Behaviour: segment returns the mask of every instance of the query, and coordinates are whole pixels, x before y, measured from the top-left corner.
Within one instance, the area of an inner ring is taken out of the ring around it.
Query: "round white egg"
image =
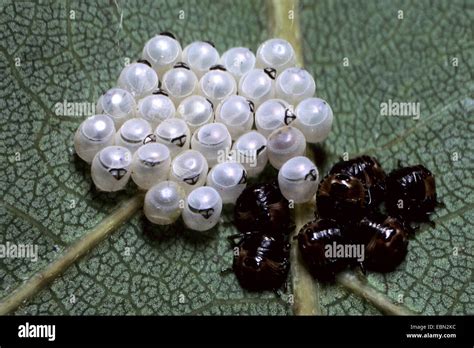
[[[194,132],[191,141],[191,148],[200,152],[207,160],[209,167],[215,166],[218,162],[224,162],[229,153],[232,141],[226,126],[222,123],[217,122],[204,125]]]
[[[306,141],[302,132],[296,128],[291,126],[286,126],[273,131],[268,138],[268,157],[271,165],[277,169],[280,169],[283,164],[289,159],[297,156],[301,156],[305,153],[306,145]]]
[[[324,141],[328,136],[331,130],[333,121],[333,113],[328,103],[322,99],[318,98],[308,98],[299,103],[295,111],[296,113],[296,119],[294,123],[291,124],[300,129],[309,143],[316,143]]]
[[[107,146],[95,155],[91,167],[91,177],[97,189],[101,191],[110,192],[118,191],[124,189],[130,177],[131,173],[130,169],[132,161],[132,154],[127,148],[119,146]]]
[[[118,79],[118,86],[128,91],[133,95],[135,99],[140,99],[146,96],[151,94],[157,89],[159,81],[157,73],[149,66],[144,63],[137,62],[127,65],[122,71]]]
[[[185,121],[189,128],[191,133],[194,133],[195,130],[205,124],[213,122],[214,115],[213,104],[208,100],[202,96],[197,95],[193,95],[184,99],[179,105],[177,109],[177,116]]]
[[[256,108],[265,101],[274,97],[275,88],[274,85],[274,71],[270,69],[262,70],[264,69],[252,69],[240,78],[238,89],[238,94],[252,101]]]
[[[148,220],[155,224],[162,225],[168,225],[173,223],[178,219],[182,212],[185,200],[185,195],[183,190],[177,183],[170,181],[162,181],[148,190],[145,196],[144,203],[144,213]]]
[[[190,132],[188,127],[185,122],[181,119],[177,118],[171,118],[167,119],[159,124],[155,131],[156,138],[156,142],[161,143],[167,146],[170,151],[171,157],[173,158],[177,155],[185,150],[189,149],[190,143]]]
[[[257,109],[255,115],[255,124],[258,131],[263,135],[267,137],[275,130],[280,128],[293,122],[296,117],[292,110],[291,105],[284,100],[280,99],[270,99],[261,104]]]
[[[181,185],[186,194],[188,194],[197,187],[203,186],[206,180],[208,169],[208,165],[206,160],[202,154],[194,150],[186,150],[175,157],[171,164],[169,179]]]
[[[175,117],[176,111],[174,104],[168,96],[161,94],[154,94],[145,97],[139,100],[138,105],[138,109],[137,116],[144,119],[149,122],[149,123],[154,130],[162,121],[170,118]]]
[[[181,61],[182,55],[182,49],[180,44],[171,33],[162,33],[151,38],[145,45],[142,54],[143,58],[150,63],[159,76],[162,76],[165,72],[173,67],[177,62]]]
[[[186,64],[181,63],[177,63],[173,68],[165,73],[162,79],[162,86],[163,90],[167,93],[170,99],[174,102],[175,106],[178,106],[181,101],[186,98],[196,93],[198,86],[198,80],[194,72],[190,70]]]
[[[251,70],[255,67],[256,59],[255,55],[250,49],[243,47],[235,47],[226,51],[221,57],[220,62],[235,79],[238,82],[242,76]]]
[[[116,129],[119,129],[125,121],[131,118],[135,117],[136,109],[136,103],[134,98],[131,93],[124,89],[120,88],[112,88],[103,94],[99,99],[96,106],[96,112],[99,114],[105,114],[111,117],[115,124]]]
[[[158,143],[148,143],[143,145],[134,153],[132,161],[131,174],[132,179],[140,189],[147,190],[158,183],[167,179],[171,162],[171,159],[169,150],[165,145]]]
[[[247,183],[247,174],[245,169],[241,164],[234,162],[223,162],[225,163],[220,163],[213,167],[209,173],[207,179],[207,186],[212,187],[219,193],[224,204],[235,204],[237,199],[245,188]]]
[[[233,140],[235,140],[240,136],[252,128],[254,120],[254,104],[242,96],[232,95],[227,98],[220,103],[216,111],[216,122],[221,122],[226,126]]]
[[[150,125],[146,120],[139,118],[135,118],[128,120],[124,123],[116,134],[115,139],[115,145],[122,146],[128,148],[132,154],[141,146],[143,145],[145,140],[148,136],[152,134],[152,129]]]
[[[209,69],[211,67],[218,64],[220,58],[218,52],[213,45],[208,42],[202,41],[195,41],[185,47],[183,51],[183,62],[185,62],[198,77],[203,76]]]
[[[201,231],[205,231],[214,227],[220,220],[222,209],[222,200],[218,192],[212,187],[203,186],[195,189],[187,196],[185,206],[182,215],[185,225],[192,230]]]
[[[263,171],[268,161],[267,140],[263,135],[256,131],[253,130],[244,134],[237,139],[232,147],[231,156],[231,160],[242,164],[247,172],[248,177],[256,177]]]
[[[101,149],[114,144],[115,138],[115,129],[113,120],[107,115],[95,115],[89,117],[81,123],[74,136],[74,145],[77,155],[86,162],[90,164],[95,156]]]
[[[280,73],[275,82],[276,90],[276,97],[288,101],[288,103],[295,107],[298,103],[307,98],[313,97],[316,90],[316,85],[314,79],[310,73],[304,69],[296,67],[292,67],[286,69]]]
[[[290,159],[282,165],[279,171],[278,178],[279,187],[282,193],[285,198],[296,203],[304,203],[312,200],[318,188],[319,176],[318,170],[314,163],[305,156],[298,156]]]

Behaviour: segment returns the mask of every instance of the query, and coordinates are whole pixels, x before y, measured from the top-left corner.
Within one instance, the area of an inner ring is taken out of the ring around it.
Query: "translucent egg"
[[[172,101],[174,102],[175,106],[178,106],[181,101],[185,98],[192,95],[197,91],[198,85],[198,80],[194,72],[190,70],[186,64],[181,63],[177,63],[174,68],[166,72],[162,79],[162,87]]]
[[[220,62],[235,79],[238,82],[242,76],[251,70],[254,69],[256,60],[255,56],[251,50],[247,48],[243,47],[235,47],[226,51],[221,57]]]
[[[238,91],[240,95],[250,100],[254,103],[255,107],[257,107],[262,103],[267,100],[273,98],[274,94],[274,71],[269,69],[261,70],[263,69],[253,69],[240,78],[239,82]]]
[[[158,143],[148,143],[141,146],[135,153],[132,160],[131,175],[132,179],[140,189],[147,190],[158,183],[167,179],[171,161],[170,153],[168,149],[165,145]]]
[[[180,44],[171,33],[162,33],[150,39],[145,45],[142,54],[143,58],[147,60],[152,66],[159,76],[162,76],[165,72],[173,67],[177,62],[181,61],[182,49]]]
[[[244,134],[236,140],[232,148],[231,155],[231,160],[240,163],[246,169],[248,177],[256,177],[263,171],[268,161],[267,144],[267,139],[263,135],[256,131],[251,131]]]
[[[261,104],[257,109],[255,116],[255,122],[257,130],[263,135],[267,137],[275,130],[291,123],[296,117],[292,111],[291,105],[285,101],[281,99],[270,99]]]
[[[118,86],[128,91],[133,95],[135,99],[139,99],[151,94],[157,89],[159,81],[156,73],[151,67],[144,63],[137,62],[128,65],[124,68],[120,74],[118,81]]]
[[[136,107],[136,103],[134,98],[127,90],[119,88],[112,88],[103,94],[99,99],[96,106],[96,112],[100,114],[105,114],[111,117],[115,124],[116,129],[119,129],[124,122],[129,119],[135,117]]]
[[[185,150],[189,149],[190,143],[190,132],[188,127],[184,121],[180,119],[176,118],[171,118],[166,120],[159,124],[155,131],[156,138],[156,142],[161,143],[167,146],[170,151],[171,157],[174,158],[178,154]]]
[[[177,110],[177,117],[181,118],[185,121],[189,128],[192,134],[197,128],[203,125],[212,122],[214,115],[213,106],[211,102],[205,98],[197,95],[192,96],[188,97],[181,102]]]
[[[237,199],[245,188],[247,183],[247,174],[245,169],[241,164],[234,162],[224,162],[213,167],[209,173],[207,179],[207,186],[214,188],[220,195],[224,204],[230,203],[234,205]]]
[[[200,92],[203,96],[210,100],[214,105],[218,105],[221,101],[230,96],[236,93],[237,88],[235,80],[231,74],[226,71],[222,66],[213,66],[211,70],[205,73],[201,78],[199,82],[199,86]]]
[[[328,136],[331,130],[333,121],[333,113],[328,103],[322,99],[318,98],[308,98],[299,103],[296,109],[296,120],[292,125],[301,130],[305,137],[307,142],[312,143],[316,143],[324,141]]]
[[[194,132],[191,142],[191,148],[200,152],[207,160],[209,167],[213,166],[219,162],[224,162],[228,154],[232,142],[231,137],[225,125],[221,123],[211,123],[203,126]]]
[[[184,48],[183,53],[183,62],[185,62],[198,77],[203,76],[209,69],[211,67],[219,63],[219,54],[213,45],[208,42],[200,41],[195,41]]]
[[[116,134],[115,139],[115,145],[122,146],[128,148],[132,154],[141,146],[142,146],[146,137],[152,134],[152,129],[150,125],[146,120],[139,118],[134,118],[125,122]]]
[[[306,145],[306,141],[302,132],[296,128],[291,126],[286,126],[272,132],[268,138],[268,157],[272,166],[278,169],[289,159],[297,156],[301,156],[305,153]]]
[[[86,162],[90,164],[97,153],[104,148],[114,144],[115,138],[115,130],[114,123],[110,117],[106,115],[95,115],[89,117],[83,121],[77,130],[74,137],[74,145],[77,155]]]
[[[294,202],[295,203],[303,203],[312,200],[318,188],[319,174],[317,168],[311,160],[304,156],[298,156],[287,160],[279,170],[278,179],[279,187],[282,193],[285,198]]]
[[[271,67],[277,70],[278,73],[289,67],[293,67],[296,63],[296,57],[295,52],[291,44],[287,41],[279,38],[274,38],[276,39],[271,39],[264,42],[258,47],[256,57],[256,65],[258,68]]]
[[[96,154],[92,162],[91,171],[91,176],[94,183],[98,190],[109,192],[119,191],[119,190],[124,189],[131,175],[130,170],[132,159],[132,154],[127,148],[120,146],[108,146]]]
[[[316,85],[314,79],[310,73],[304,69],[295,67],[285,69],[277,78],[275,83],[276,89],[276,97],[286,100],[292,105],[296,105],[304,99],[309,98],[314,96],[316,89]]]
[[[216,121],[224,124],[227,128],[233,140],[234,140],[252,128],[254,119],[254,104],[241,96],[234,95],[227,98],[219,104],[216,113]]]
[[[195,189],[188,195],[182,215],[185,225],[192,230],[201,231],[205,231],[210,229],[216,225],[219,222],[222,210],[222,200],[218,192],[212,187],[203,186]]]
[[[194,150],[186,150],[177,156],[172,162],[169,177],[170,180],[176,182],[181,185],[186,194],[189,194],[193,189],[204,185],[208,171],[208,165],[206,160],[202,154]]]
[[[174,182],[170,181],[164,181],[154,186],[146,193],[144,201],[144,213],[148,220],[155,224],[162,225],[166,225],[174,223],[180,217],[184,204],[185,196],[184,192],[180,186]]]
[[[176,110],[174,104],[166,95],[160,94],[153,94],[151,95],[139,100],[138,105],[138,109],[137,116],[144,119],[149,122],[149,123],[154,130],[160,123],[166,119],[171,118],[175,116]]]

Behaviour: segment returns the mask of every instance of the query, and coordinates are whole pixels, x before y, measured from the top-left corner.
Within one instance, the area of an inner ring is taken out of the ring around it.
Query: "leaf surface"
[[[394,168],[398,159],[410,164],[423,163],[436,174],[439,196],[447,206],[435,212],[436,229],[425,226],[410,243],[407,260],[394,273],[383,275],[372,273],[368,276],[369,283],[395,301],[401,298],[407,307],[424,314],[474,314],[472,211],[473,203],[473,75],[473,9],[467,1],[412,2],[394,1],[303,1],[299,7],[305,65],[316,77],[318,95],[331,103],[335,117],[333,132],[322,148],[315,148],[315,155],[323,174],[339,156],[367,153],[377,156],[386,168]],[[26,259],[1,259],[0,264],[0,297],[4,297],[58,256],[69,245],[108,216],[119,202],[135,194],[132,188],[120,194],[98,194],[92,190],[89,168],[73,157],[73,134],[84,117],[58,116],[55,112],[56,103],[65,101],[94,103],[102,92],[113,86],[126,59],[138,59],[146,39],[163,30],[174,32],[184,45],[199,39],[213,40],[221,53],[233,46],[248,46],[255,51],[259,43],[273,35],[268,26],[269,5],[262,1],[181,1],[21,2],[4,1],[0,6],[0,64],[1,78],[0,159],[3,164],[0,179],[0,243],[33,243],[39,246],[40,259],[36,263]],[[234,233],[230,208],[220,225],[210,233],[198,235],[177,225],[150,235],[139,213],[15,313],[25,314],[291,314],[291,305],[271,293],[253,294],[242,291],[233,275],[221,276],[220,271],[231,265],[232,255],[224,236]],[[337,285],[319,287],[323,314],[379,314],[376,308]],[[380,103],[389,100],[404,102],[420,102],[421,119],[380,116]],[[458,67],[453,67],[452,58],[458,58]],[[403,20],[397,19],[399,9],[403,11]],[[342,65],[345,57],[349,58],[349,66]],[[454,152],[460,159],[453,162]]]

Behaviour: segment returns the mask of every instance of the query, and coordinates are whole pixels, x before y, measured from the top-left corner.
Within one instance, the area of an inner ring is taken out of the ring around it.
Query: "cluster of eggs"
[[[151,222],[157,224],[171,224],[181,216],[187,228],[202,231],[210,229],[219,221],[223,203],[234,204],[246,186],[247,178],[259,176],[268,162],[279,170],[279,181],[284,195],[298,203],[308,200],[316,193],[318,178],[317,167],[304,155],[307,142],[314,143],[323,141],[330,131],[333,118],[331,109],[325,101],[314,97],[316,85],[310,73],[296,66],[295,52],[290,43],[282,39],[270,39],[259,46],[255,56],[249,48],[233,47],[220,56],[213,44],[205,41],[196,41],[183,48],[172,34],[165,32],[152,38],[146,43],[142,53],[142,59],[128,65],[121,71],[116,87],[105,92],[97,102],[97,114],[84,120],[75,134],[74,143],[77,155],[91,165],[91,177],[98,190],[109,192],[124,189],[131,178],[140,189],[145,191],[144,213]]]

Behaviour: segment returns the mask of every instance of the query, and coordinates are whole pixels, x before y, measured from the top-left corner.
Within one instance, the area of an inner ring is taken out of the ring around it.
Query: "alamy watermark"
[[[385,116],[412,117],[414,120],[418,120],[420,117],[420,102],[401,102],[393,101],[390,98],[388,101],[380,103],[380,115]]]
[[[256,150],[241,150],[237,151],[233,149],[231,151],[227,148],[224,150],[218,150],[217,162],[222,163],[230,161],[235,162],[242,164],[248,164],[252,168],[256,167],[257,163],[258,151]]]
[[[365,257],[365,244],[339,244],[335,242],[331,244],[325,244],[325,258],[346,258],[355,259],[359,262],[364,261]]]
[[[54,111],[57,116],[69,116],[73,117],[90,116],[96,114],[96,104],[89,102],[71,102],[65,99],[61,102],[56,103],[54,107]]]
[[[7,242],[4,244],[0,244],[0,259],[9,258],[29,258],[32,262],[36,262],[38,259],[38,245],[32,244],[18,244]]]

